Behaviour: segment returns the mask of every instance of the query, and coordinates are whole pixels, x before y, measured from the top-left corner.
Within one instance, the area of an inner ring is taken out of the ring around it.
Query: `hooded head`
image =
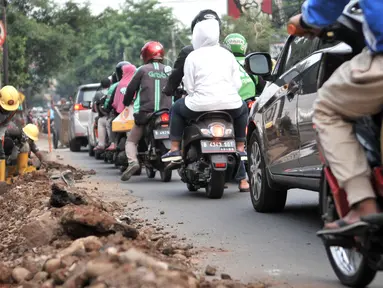
[[[117,87],[112,105],[118,113],[120,113],[124,110],[125,106],[124,107],[123,101],[127,86],[128,86],[135,73],[136,69],[134,65],[129,63],[129,64],[122,66],[122,78]]]
[[[219,44],[220,30],[219,24],[217,20],[210,19],[198,23],[195,25],[192,38],[192,43],[193,47],[195,50],[200,48],[203,47],[215,46]]]
[[[220,27],[221,25],[221,21],[218,15],[215,11],[210,9],[206,9],[199,12],[193,20],[191,24],[191,31],[193,34],[195,26],[195,25],[200,22],[210,19],[214,19],[219,22]]]

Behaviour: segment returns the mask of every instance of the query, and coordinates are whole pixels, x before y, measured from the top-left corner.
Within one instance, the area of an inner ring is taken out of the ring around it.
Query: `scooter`
[[[383,213],[365,217],[361,219],[366,225],[348,233],[340,234],[317,234],[322,239],[331,265],[338,278],[343,285],[351,287],[365,287],[375,279],[377,271],[383,270]],[[342,16],[338,19],[336,24],[321,33],[320,38],[324,41],[341,41],[352,47],[352,53],[345,53],[330,51],[324,54],[325,58],[320,69],[323,73],[318,78],[319,88],[340,65],[361,52],[365,45],[362,29],[364,18],[358,1],[351,1],[344,10]],[[356,137],[366,153],[369,164],[373,173],[371,178],[380,208],[383,208],[383,151],[382,147],[383,139],[383,111],[376,115],[366,117],[353,121]],[[320,195],[320,206],[322,213],[322,218],[325,223],[332,222],[345,216],[350,210],[345,191],[340,188],[322,152],[322,147],[318,141],[318,147],[323,165],[323,172]],[[295,26],[289,27],[290,34],[294,34]]]

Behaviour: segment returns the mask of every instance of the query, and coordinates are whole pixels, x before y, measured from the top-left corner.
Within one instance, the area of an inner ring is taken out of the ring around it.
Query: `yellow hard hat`
[[[23,129],[24,134],[28,137],[34,141],[38,141],[39,131],[38,127],[36,125],[32,124],[27,124]]]
[[[20,100],[18,91],[12,86],[4,86],[0,91],[0,106],[4,109],[8,111],[14,111],[18,109]]]

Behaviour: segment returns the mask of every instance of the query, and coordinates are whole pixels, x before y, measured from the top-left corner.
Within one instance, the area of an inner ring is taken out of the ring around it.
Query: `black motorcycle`
[[[170,182],[172,178],[172,170],[165,170],[165,165],[161,160],[161,156],[170,150],[170,142],[169,135],[170,137],[169,122],[169,109],[163,109],[147,115],[146,119],[144,135],[138,145],[138,159],[141,165],[145,167],[146,173],[149,179],[155,178],[157,170],[159,171],[162,182]],[[125,141],[119,145],[118,149],[123,149],[123,154],[119,154],[118,161],[126,161],[120,170],[125,170],[128,165],[125,153]]]

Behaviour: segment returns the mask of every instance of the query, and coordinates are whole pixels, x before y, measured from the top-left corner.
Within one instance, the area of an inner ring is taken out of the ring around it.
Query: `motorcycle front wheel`
[[[366,287],[373,281],[377,273],[378,272],[370,267],[367,257],[363,255],[355,248],[346,248],[338,246],[330,246],[325,244],[325,249],[331,265],[340,282],[344,285],[350,287]],[[320,195],[320,206],[323,217],[327,219],[324,221],[334,221],[339,219],[335,207],[331,191],[327,181],[326,176],[322,175]]]

